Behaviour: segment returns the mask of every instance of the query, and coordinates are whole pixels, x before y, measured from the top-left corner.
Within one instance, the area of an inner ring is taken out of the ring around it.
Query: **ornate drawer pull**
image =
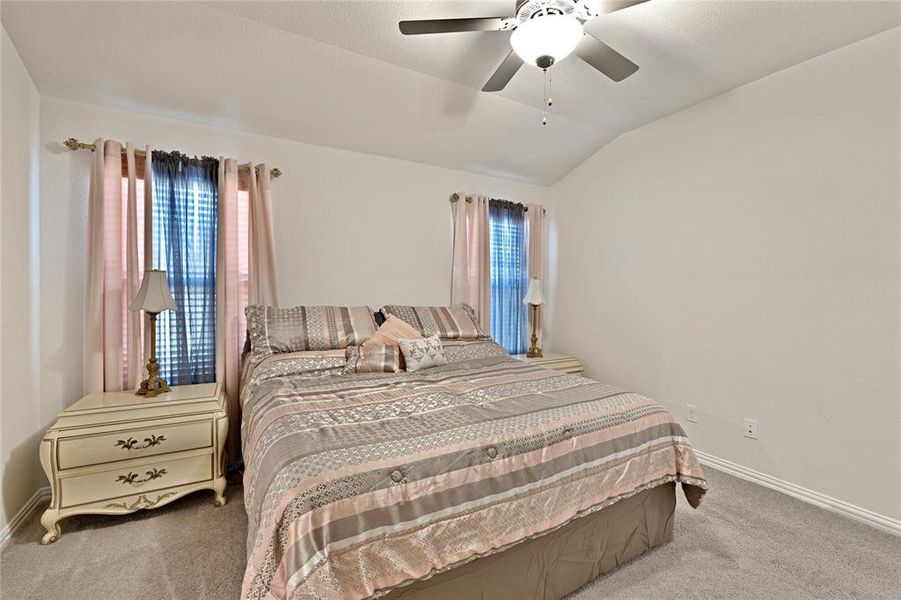
[[[143,479],[138,479],[138,474],[130,471],[127,475],[119,475],[116,481],[124,484],[133,485],[139,485],[161,477],[168,472],[164,469],[153,468],[145,473],[146,477]]]
[[[162,444],[166,439],[165,435],[158,435],[152,434],[148,437],[144,438],[144,443],[142,446],[138,446],[138,440],[134,439],[130,437],[126,440],[118,440],[115,445],[115,447],[119,447],[127,451],[136,450],[141,450]]]

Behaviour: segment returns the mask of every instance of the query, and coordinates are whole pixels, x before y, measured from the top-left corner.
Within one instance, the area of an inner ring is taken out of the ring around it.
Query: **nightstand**
[[[523,362],[539,365],[547,369],[555,370],[577,375],[583,375],[584,371],[582,363],[575,357],[571,355],[549,352],[544,352],[542,357],[528,357],[524,354],[513,355],[514,358]]]
[[[218,383],[172,386],[172,391],[153,398],[135,395],[133,391],[111,392],[89,394],[62,412],[40,443],[40,460],[51,485],[52,496],[49,508],[42,515],[41,522],[47,531],[42,540],[43,545],[55,542],[60,536],[59,520],[75,514],[122,514],[159,507],[196,490],[213,489],[215,506],[223,506],[226,501],[222,455],[228,424],[226,398]]]

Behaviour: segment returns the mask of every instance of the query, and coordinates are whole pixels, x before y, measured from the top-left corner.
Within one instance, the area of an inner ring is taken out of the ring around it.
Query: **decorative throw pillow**
[[[370,339],[363,343],[363,346],[372,345],[397,345],[399,339],[420,339],[423,337],[418,330],[407,322],[394,315],[389,315],[385,321]]]
[[[406,370],[412,372],[427,368],[447,364],[447,359],[446,354],[443,346],[437,334],[423,339],[400,339],[398,342],[406,364]]]
[[[258,358],[278,353],[317,350],[343,349],[351,345],[360,345],[374,335],[377,329],[371,309],[366,306],[299,306],[291,308],[282,308],[258,305],[250,305],[245,310],[253,355]]]
[[[401,369],[401,356],[399,346],[394,344],[385,345],[373,344],[365,344],[361,346],[349,346],[346,350],[346,373],[361,373],[396,372]]]
[[[489,337],[482,329],[473,309],[468,304],[460,304],[452,306],[423,306],[385,305],[382,310],[387,314],[396,316],[417,328],[422,335],[426,337],[437,334],[441,339],[485,339]]]
[[[405,338],[410,339],[420,339],[423,337],[412,325],[393,315],[389,315],[372,338],[363,343],[363,346],[376,345],[393,345],[396,347],[399,339]],[[399,357],[401,371],[406,368],[404,359],[401,354]]]

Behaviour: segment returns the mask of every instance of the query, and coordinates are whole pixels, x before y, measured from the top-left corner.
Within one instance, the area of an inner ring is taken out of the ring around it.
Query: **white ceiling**
[[[655,0],[592,20],[586,29],[640,65],[638,73],[616,84],[573,57],[552,68],[555,103],[548,127],[540,127],[542,82],[540,70],[524,66],[502,93],[488,94],[478,91],[508,51],[508,33],[488,32],[402,37],[396,25],[402,19],[511,15],[515,0],[433,1],[177,2],[24,2],[3,0],[0,16],[40,91],[53,96],[143,112],[550,185],[619,134],[799,62],[901,24],[901,2],[831,1]]]

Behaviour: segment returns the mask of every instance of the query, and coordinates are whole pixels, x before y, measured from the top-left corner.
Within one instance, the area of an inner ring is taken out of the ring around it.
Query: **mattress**
[[[454,582],[477,563],[497,555],[511,556],[527,547],[544,548],[542,541],[597,521],[610,529],[603,515],[617,505],[627,507],[654,490],[679,482],[694,507],[707,487],[702,471],[682,428],[660,404],[643,396],[588,379],[518,362],[491,341],[447,343],[449,364],[412,373],[382,374],[343,374],[338,353],[274,355],[251,365],[242,383],[242,436],[245,464],[245,504],[248,514],[248,562],[242,592],[244,598],[361,598],[418,593],[455,573]],[[611,546],[614,554],[599,558],[592,571],[641,550],[633,545],[620,552]],[[549,582],[556,591],[568,588],[579,579],[562,576]],[[653,540],[669,539],[664,532],[655,530]]]

